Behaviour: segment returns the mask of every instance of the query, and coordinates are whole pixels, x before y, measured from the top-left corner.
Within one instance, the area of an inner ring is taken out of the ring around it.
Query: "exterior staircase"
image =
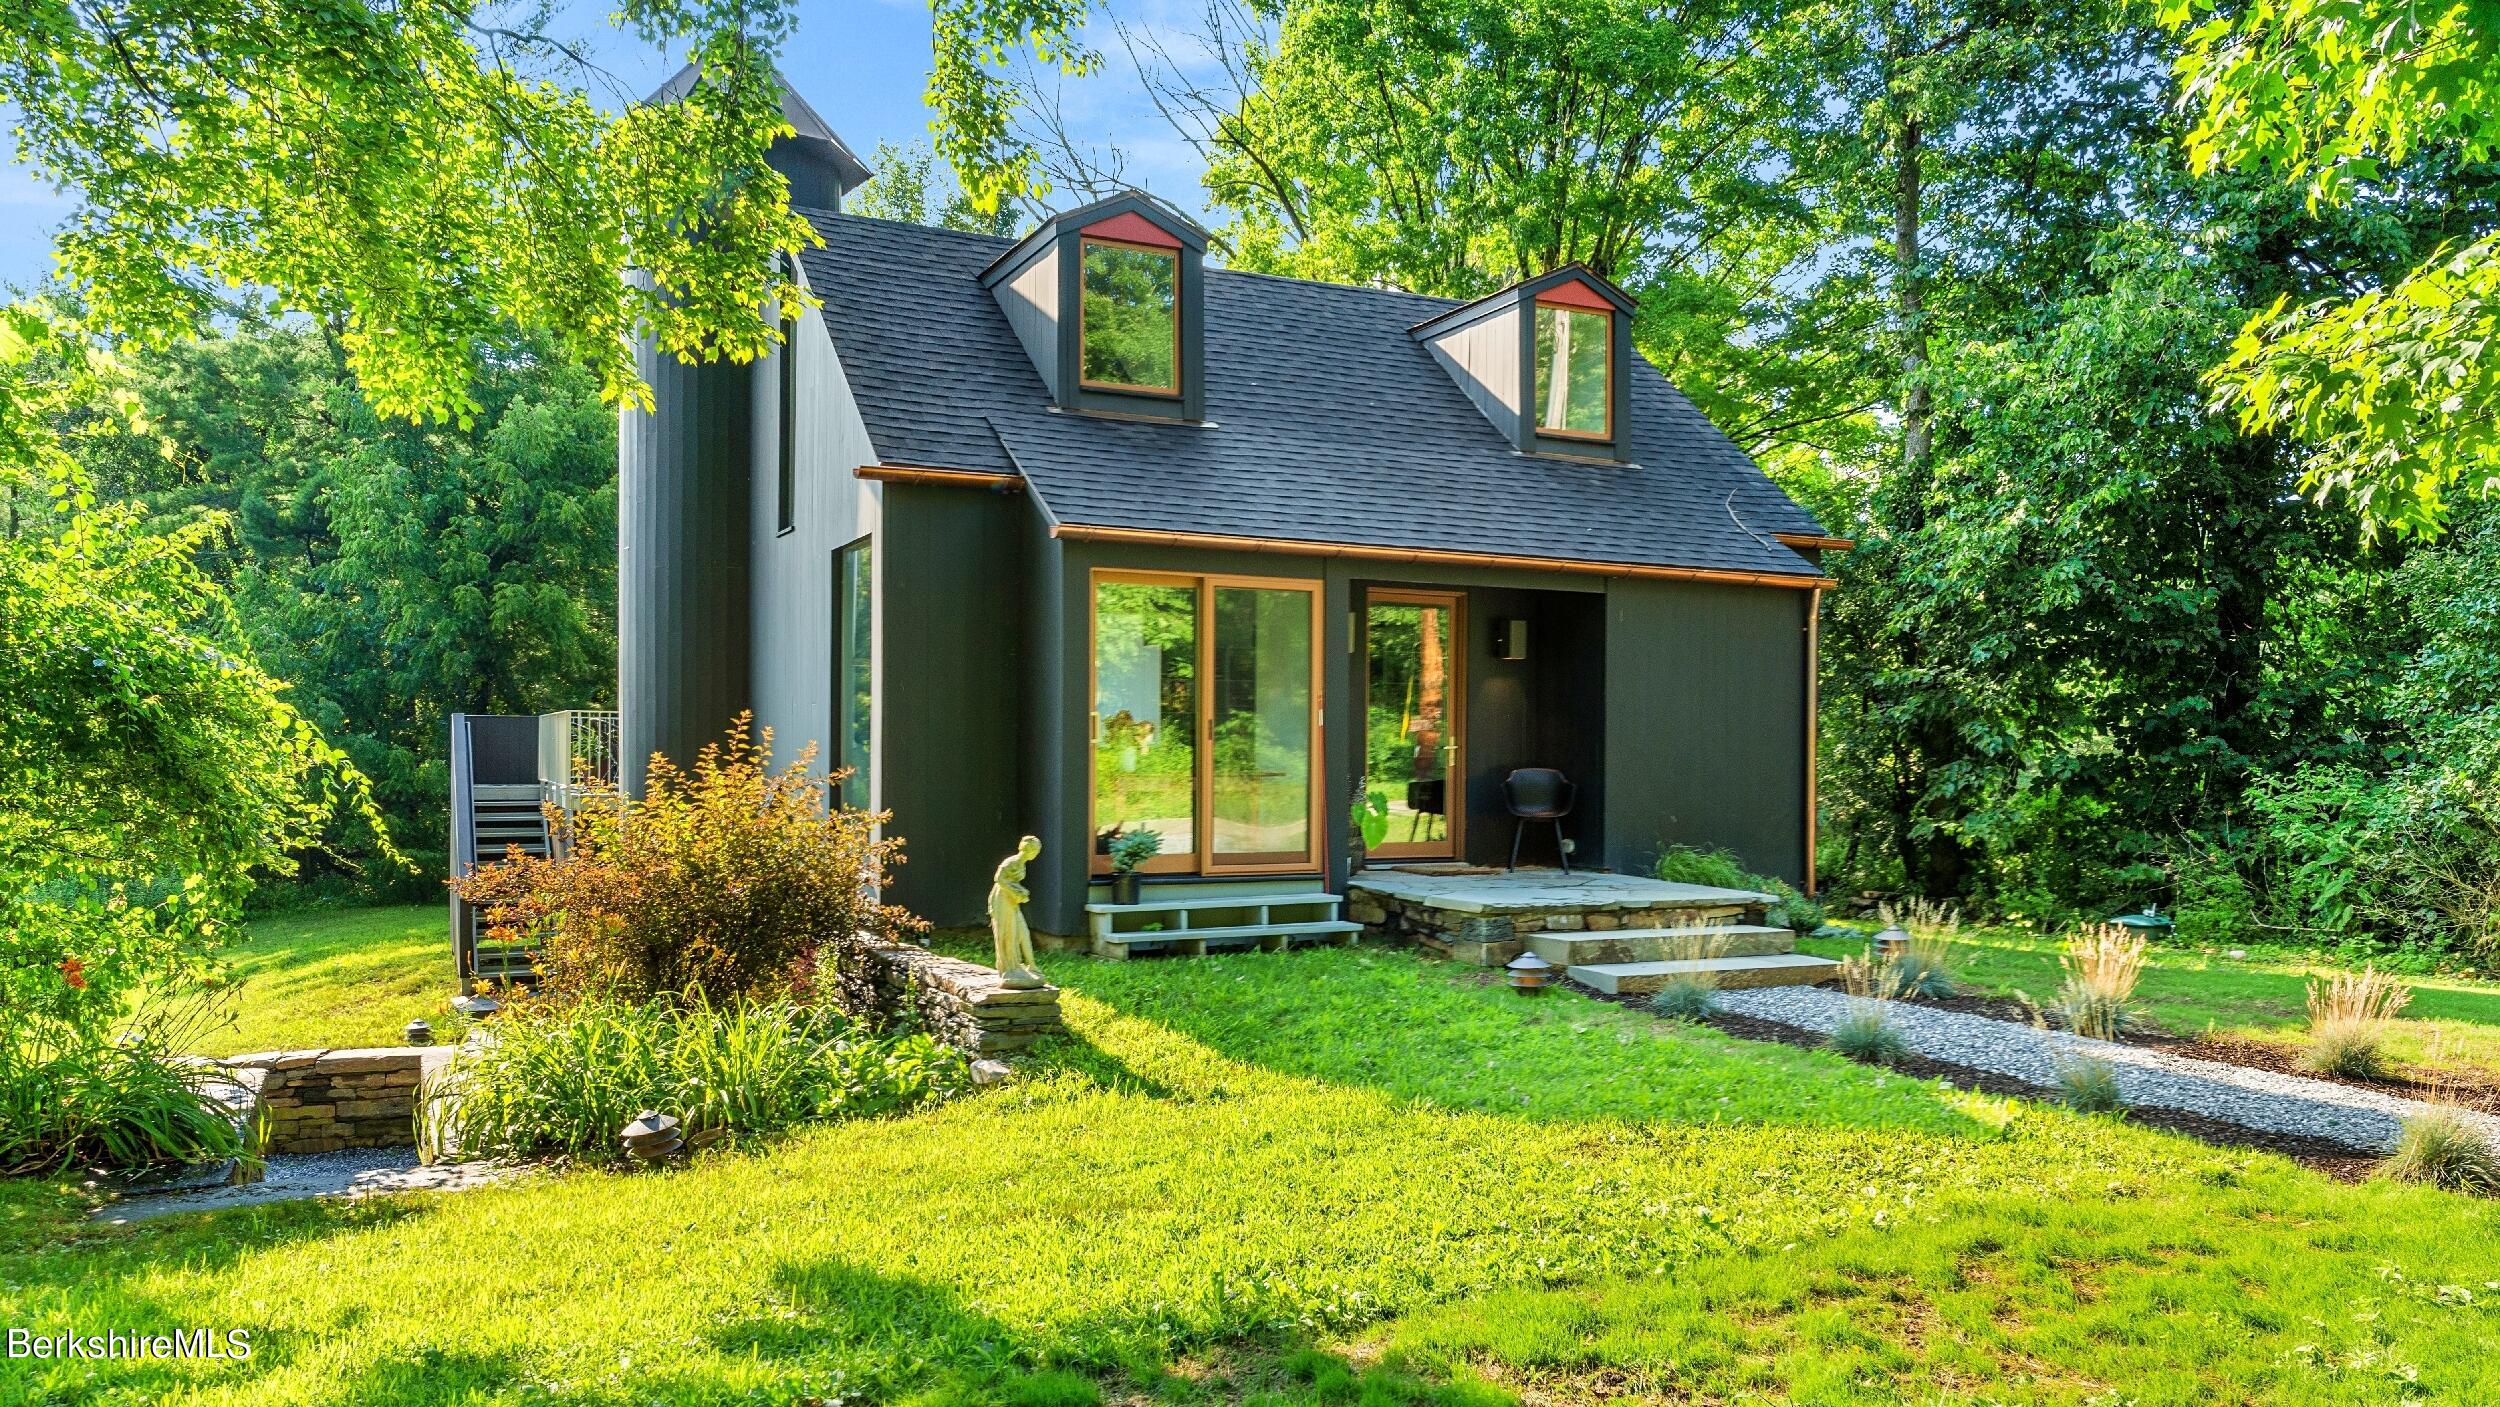
[[[1096,902],[1086,906],[1094,956],[1122,960],[1143,951],[1199,956],[1218,948],[1258,948],[1274,952],[1298,943],[1350,944],[1364,926],[1338,917],[1342,896],[1320,890],[1291,890],[1260,893],[1222,892],[1129,905]]]
[[[457,878],[513,853],[547,857],[555,846],[544,810],[550,803],[570,813],[616,779],[616,714],[605,711],[570,711],[536,716],[452,715],[450,730],[450,869]],[[502,984],[535,979],[531,947],[525,943],[496,941],[486,930],[478,911],[454,894],[450,902],[451,939],[462,1000],[470,999],[480,982]]]

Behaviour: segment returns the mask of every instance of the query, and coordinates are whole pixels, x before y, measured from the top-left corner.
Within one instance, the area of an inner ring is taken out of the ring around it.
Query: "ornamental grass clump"
[[[2500,1153],[2454,1109],[2441,1108],[2403,1121],[2397,1149],[2378,1167],[2377,1175],[2388,1179],[2431,1185],[2446,1190],[2487,1196],[2500,1194]]]
[[[2147,946],[2145,937],[2117,925],[2092,925],[2071,939],[2059,962],[2066,976],[2053,1005],[2070,1031],[2083,1036],[2116,1041],[2133,1019],[2133,994],[2143,969]]]
[[[2367,965],[2359,973],[2341,973],[2307,984],[2307,1006],[2310,1018],[2310,1042],[2301,1063],[2318,1073],[2352,1079],[2380,1079],[2388,1073],[2383,1047],[2391,1024],[2412,998],[2411,990]]]
[[[2122,1093],[2117,1067],[2109,1060],[2087,1056],[2059,1061],[2053,1079],[2063,1102],[2079,1113],[2117,1113],[2128,1108]]]
[[[1885,928],[1900,927],[1911,935],[1906,947],[1888,957],[1890,995],[1903,999],[1941,999],[1958,995],[1959,989],[1952,943],[1961,923],[1960,911],[1954,906],[1914,899],[1904,911],[1897,911],[1889,904],[1879,906],[1878,917]]]
[[[618,1132],[642,1110],[675,1115],[692,1142],[770,1134],[810,1121],[880,1116],[951,1096],[969,1084],[963,1055],[918,1033],[878,1036],[828,1010],[787,1001],[710,1003],[699,996],[637,1003],[595,997],[569,1002],[520,1001],[498,1017],[490,1040],[465,1053],[428,1091],[424,1141],[442,1154],[460,1156],[609,1158],[619,1155]]]
[[[1850,1008],[1827,1038],[1827,1047],[1849,1058],[1868,1063],[1891,1065],[1905,1059],[1910,1053],[1905,1039],[1886,1014],[1881,1002],[1897,997],[1896,974],[1891,963],[1864,952],[1845,959],[1840,964],[1841,981],[1851,997]]]
[[[1652,1012],[1668,1019],[1698,1021],[1712,1013],[1720,975],[1707,967],[1697,967],[1671,976],[1650,999],[1648,1006]],[[1700,963],[1726,956],[1728,946],[1724,929],[1704,925],[1684,925],[1662,936],[1660,946],[1666,960]]]

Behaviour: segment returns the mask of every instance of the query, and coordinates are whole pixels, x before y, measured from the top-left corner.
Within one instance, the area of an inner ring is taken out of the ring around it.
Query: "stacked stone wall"
[[[900,1010],[910,1004],[931,1036],[979,1060],[1022,1052],[1042,1037],[1063,1032],[1057,987],[1023,990],[1006,988],[998,971],[906,944],[863,949],[863,955],[877,968],[873,976],[882,1010]]]

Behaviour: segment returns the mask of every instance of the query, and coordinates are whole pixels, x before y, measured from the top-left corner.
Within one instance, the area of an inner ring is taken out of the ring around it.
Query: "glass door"
[[[1384,841],[1367,852],[1384,858],[1453,859],[1459,857],[1464,815],[1464,690],[1460,593],[1376,590],[1368,594],[1366,610],[1366,776],[1372,801],[1386,806],[1387,828]]]
[[[1122,832],[1153,831],[1162,843],[1148,871],[1209,873],[1306,872],[1319,867],[1321,698],[1318,667],[1320,593],[1316,582],[1201,575],[1099,572],[1094,575],[1092,765],[1093,870],[1107,873],[1110,842]]]

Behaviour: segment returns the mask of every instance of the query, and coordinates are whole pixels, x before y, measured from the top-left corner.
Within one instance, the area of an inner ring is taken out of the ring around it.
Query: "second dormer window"
[[[1612,437],[1611,405],[1612,319],[1611,313],[1540,300],[1535,307],[1535,411],[1540,434],[1604,440]]]
[[[1178,395],[1180,354],[1178,311],[1179,251],[1086,237],[1082,242],[1081,379],[1087,387]]]

